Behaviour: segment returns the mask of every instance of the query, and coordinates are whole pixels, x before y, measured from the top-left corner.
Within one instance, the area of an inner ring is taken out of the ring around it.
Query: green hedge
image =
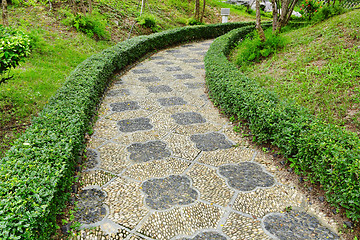
[[[32,124],[0,161],[0,239],[50,239],[51,234],[54,233],[56,216],[64,207],[69,195],[69,189],[73,181],[74,169],[78,158],[84,147],[84,136],[89,127],[91,119],[110,78],[115,70],[122,69],[140,58],[149,52],[169,46],[193,40],[214,38],[236,28],[251,25],[253,29],[253,23],[230,23],[204,26],[197,26],[174,29],[146,36],[137,37],[121,43],[89,58],[82,63],[72,72],[64,86],[50,99],[49,103],[37,117],[33,119]]]
[[[287,101],[282,101],[273,93],[259,86],[257,82],[244,76],[235,65],[229,62],[227,57],[232,47],[252,29],[251,27],[244,27],[232,31],[227,34],[216,39],[205,56],[206,81],[209,87],[209,91],[213,101],[229,114],[247,120],[252,133],[258,143],[269,142],[278,147],[285,156],[291,161],[291,165],[297,173],[305,174],[313,182],[320,183],[322,188],[326,191],[326,199],[335,206],[345,207],[347,216],[356,221],[360,219],[360,186],[359,182],[360,166],[360,141],[358,136],[354,133],[346,131],[336,126],[324,123],[309,113],[306,109]]]

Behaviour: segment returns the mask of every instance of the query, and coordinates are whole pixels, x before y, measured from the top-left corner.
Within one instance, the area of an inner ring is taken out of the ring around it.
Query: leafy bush
[[[142,14],[141,16],[137,18],[138,24],[139,24],[145,27],[149,28],[153,29],[156,25],[157,20],[155,16],[151,14]]]
[[[265,58],[274,53],[279,49],[284,47],[286,44],[286,39],[279,35],[274,35],[270,29],[265,31],[266,39],[265,43],[261,41],[257,31],[255,31],[247,35],[245,39],[237,46],[238,51],[238,55],[236,61],[239,66],[244,66],[248,65],[253,62],[259,62],[263,58]]]
[[[203,25],[205,24],[197,20],[193,17],[192,17],[188,19],[187,24],[188,25],[192,25],[190,26],[197,25]]]
[[[66,9],[61,9],[59,12],[65,17],[61,22],[65,25],[75,27],[77,30],[86,34],[90,37],[92,38],[106,40],[110,38],[110,34],[106,29],[107,22],[101,14],[96,11],[93,11],[92,15],[89,14],[85,16],[80,14],[75,15],[70,11]]]
[[[342,14],[346,12],[346,9],[341,6],[341,5],[337,3],[338,4],[332,5],[326,5],[320,6],[318,13],[314,15],[313,21],[316,22],[320,22],[325,20],[331,17]]]
[[[322,7],[319,1],[317,0],[303,0],[302,5],[301,3],[300,13],[305,16],[310,20],[311,20],[314,14]]]
[[[56,215],[62,210],[69,195],[68,193],[73,180],[74,168],[80,152],[84,149],[84,136],[87,131],[92,117],[111,76],[116,69],[123,69],[149,52],[176,44],[198,39],[214,38],[236,28],[250,25],[254,29],[254,23],[229,23],[204,26],[194,26],[174,29],[146,36],[136,37],[120,43],[89,58],[82,63],[72,72],[64,86],[51,98],[48,104],[38,116],[32,120],[32,124],[0,161],[0,235],[2,239],[50,239],[50,235],[55,231],[55,225]]]
[[[306,109],[288,101],[282,101],[272,92],[262,87],[255,81],[244,76],[233,64],[228,61],[227,56],[236,42],[253,29],[249,27],[245,27],[231,31],[227,34],[216,39],[211,46],[205,57],[206,80],[212,100],[229,114],[248,121],[250,128],[255,140],[260,143],[265,142],[270,143],[278,147],[282,153],[291,161],[291,165],[297,173],[305,174],[311,182],[317,182],[325,190],[327,200],[335,206],[345,207],[347,216],[355,221],[360,220],[360,186],[359,182],[360,162],[360,140],[355,133],[349,132],[331,124],[326,124],[315,117]]]
[[[11,68],[14,68],[30,54],[30,47],[31,45],[30,38],[22,32],[3,27],[4,26],[0,25],[0,78],[0,84],[10,77],[4,78],[2,77],[5,73],[10,71]]]

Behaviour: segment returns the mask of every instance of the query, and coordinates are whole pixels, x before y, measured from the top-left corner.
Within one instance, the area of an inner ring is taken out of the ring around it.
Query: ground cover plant
[[[360,35],[359,29],[360,15],[359,9],[355,11],[339,16],[313,26],[282,34],[289,42],[284,49],[258,64],[239,66],[247,76],[254,78],[263,86],[274,92],[282,99],[290,99],[300,105],[307,107],[312,113],[327,122],[343,126],[355,132],[360,132],[360,74],[359,70],[360,60],[360,53],[359,49]],[[239,52],[235,51],[233,55],[234,60]]]
[[[11,71],[13,78],[5,83],[0,85],[0,159],[11,144],[19,136],[30,123],[30,118],[43,108],[50,98],[65,81],[68,74],[81,62],[96,52],[108,47],[114,43],[104,41],[98,42],[82,34],[66,31],[66,28],[47,16],[47,12],[45,9],[37,8],[17,8],[16,11],[10,11],[10,20],[13,24],[13,28],[21,30],[29,36],[32,47],[31,54],[16,68]]]

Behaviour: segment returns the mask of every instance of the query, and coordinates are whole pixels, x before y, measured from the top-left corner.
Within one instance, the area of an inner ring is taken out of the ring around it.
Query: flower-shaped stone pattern
[[[140,108],[140,105],[139,107],[138,102],[132,101],[126,101],[128,102],[124,102],[114,103],[110,104],[111,110],[116,112],[120,112],[130,110],[136,110]]]
[[[199,113],[193,112],[187,112],[183,113],[176,113],[170,116],[176,121],[177,124],[183,125],[187,125],[201,123],[205,123],[206,121],[206,119],[202,117]]]
[[[196,235],[195,237],[191,238],[182,238],[178,240],[226,240],[228,239],[224,236],[216,232],[204,232]]]
[[[224,165],[219,167],[219,171],[220,175],[226,178],[229,185],[233,188],[242,191],[249,191],[253,190],[257,187],[268,187],[272,186],[275,182],[274,178],[269,174],[264,172],[258,164],[250,162],[244,162],[237,165]]]
[[[162,210],[169,209],[175,205],[187,205],[193,203],[198,197],[198,192],[191,187],[191,183],[189,178],[185,176],[174,175],[170,175],[169,177],[157,179],[152,179],[145,181],[142,185],[142,191],[147,195],[145,199],[146,204],[151,208],[157,210]]]
[[[144,143],[135,143],[126,148],[131,153],[130,158],[132,160],[138,163],[145,162],[153,160],[156,160],[168,157],[172,154],[171,153],[166,147],[166,143],[156,140],[158,141],[151,141]]]
[[[202,134],[191,135],[191,140],[196,143],[196,147],[201,150],[204,151],[214,151],[220,149],[227,149],[232,147],[233,145],[230,141],[226,140],[225,135],[215,132],[210,132],[212,133]]]
[[[150,119],[141,117],[143,118],[124,119],[126,120],[124,120],[118,121],[117,124],[119,126],[119,130],[122,132],[132,132],[145,130],[149,130],[153,128],[153,127],[150,123]]]
[[[119,89],[117,90],[112,90],[108,92],[107,92],[106,96],[109,97],[125,96],[126,96],[130,95],[130,91],[127,89]]]
[[[321,225],[318,220],[314,217],[310,215],[305,212],[301,212],[292,210],[283,214],[271,214],[264,217],[263,221],[266,232],[267,231],[274,235],[280,239],[318,239],[340,239],[336,234],[332,232],[327,228]]]
[[[89,189],[86,189],[80,192],[78,198],[79,198],[79,202],[77,216],[79,222],[89,224],[94,223],[100,221],[104,218],[106,214],[106,210],[105,206],[103,202],[106,196],[104,192],[99,189],[93,188]]]
[[[158,99],[158,102],[161,104],[159,105],[166,106],[183,105],[187,104],[187,103],[183,98],[179,97],[170,97],[168,98],[162,98]]]
[[[95,150],[89,149],[88,148],[85,154],[87,159],[84,161],[85,169],[91,169],[95,167],[98,163],[97,158],[98,158],[98,154]]]

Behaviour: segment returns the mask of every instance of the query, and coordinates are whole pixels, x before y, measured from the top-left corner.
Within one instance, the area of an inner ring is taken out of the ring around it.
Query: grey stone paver
[[[321,212],[307,204],[306,197],[293,187],[282,184],[275,171],[270,166],[268,157],[262,153],[245,145],[246,141],[239,135],[233,132],[231,124],[208,99],[206,93],[203,57],[212,41],[205,41],[185,45],[159,52],[136,66],[125,74],[114,76],[114,83],[105,94],[94,129],[94,133],[87,146],[86,159],[81,176],[82,185],[78,195],[79,207],[76,217],[83,225],[75,239],[177,240],[181,239],[185,240],[290,239],[339,239],[329,224],[329,220]]]

